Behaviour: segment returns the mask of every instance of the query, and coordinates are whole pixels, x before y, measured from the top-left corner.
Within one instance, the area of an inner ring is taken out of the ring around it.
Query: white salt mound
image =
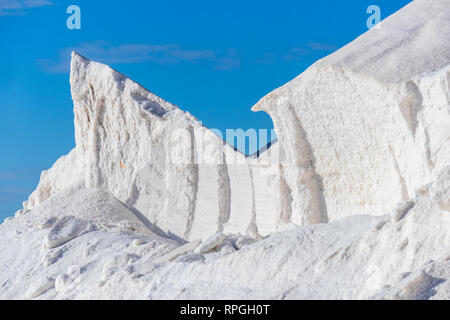
[[[252,109],[256,111],[265,111],[271,116],[280,142],[286,155],[285,164],[282,168],[285,178],[285,188],[291,196],[282,198],[284,208],[288,208],[293,224],[325,222],[356,214],[380,215],[390,210],[397,203],[413,198],[415,190],[432,181],[434,176],[450,163],[450,115],[449,111],[450,65],[450,4],[448,0],[416,0],[382,22],[380,28],[374,28],[343,48],[315,64],[298,77],[264,97]]]
[[[48,230],[35,230],[17,219],[0,226],[0,233],[4,241],[0,242],[1,262],[0,283],[2,287],[0,298],[29,298],[34,295],[28,291],[29,284],[42,284],[42,275],[55,279],[55,285],[36,297],[40,299],[214,299],[248,298],[273,299],[450,299],[450,262],[448,258],[450,238],[450,215],[429,197],[419,197],[413,207],[398,223],[391,222],[390,216],[352,216],[335,222],[301,227],[294,230],[274,233],[267,238],[247,245],[232,253],[212,251],[205,254],[192,254],[201,241],[190,243],[183,246],[162,238],[154,238],[128,230],[117,231],[99,230],[87,233],[50,250],[57,257],[53,264],[47,265],[40,263],[48,252],[40,248],[40,243],[46,238]],[[136,247],[132,243],[137,239],[142,239],[142,244]]]
[[[266,111],[272,117],[279,141],[262,151],[259,157],[246,157],[225,143],[188,113],[158,97],[109,67],[72,53],[70,82],[74,106],[76,147],[41,175],[40,183],[20,211],[0,225],[0,299],[450,299],[450,43],[450,0],[416,0],[353,42],[312,66],[301,75],[261,99],[252,109]]]

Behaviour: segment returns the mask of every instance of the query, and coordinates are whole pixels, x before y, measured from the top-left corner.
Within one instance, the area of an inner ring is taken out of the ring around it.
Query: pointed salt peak
[[[75,51],[71,51],[71,66],[70,77],[72,96],[76,96],[80,93],[84,92],[83,87],[87,81],[95,88],[95,87],[99,86],[99,82],[108,81],[115,82],[119,91],[123,91],[125,85],[128,85],[133,97],[138,104],[143,106],[145,110],[160,117],[164,115],[169,111],[177,109],[182,110],[151,92],[135,81],[106,64],[88,59]],[[182,115],[187,116],[194,121],[198,121],[195,117],[190,116],[183,111]],[[94,73],[97,75],[95,81],[88,81],[88,78],[92,77]],[[99,73],[103,76],[98,77]],[[135,94],[137,98],[134,98]]]
[[[124,81],[125,78],[133,82],[135,82],[126,76],[112,68],[108,65],[94,60],[91,60],[78,53],[77,51],[71,51],[71,72],[74,76],[78,76],[83,75],[86,71],[87,67],[92,64],[98,68],[97,71],[100,70],[104,71],[107,73],[117,81]]]
[[[272,92],[268,94],[260,99],[256,104],[252,106],[251,111],[256,112],[261,112],[259,111],[267,112],[266,105],[266,100],[267,100],[272,96]]]
[[[251,110],[251,111],[256,112],[263,111],[263,110],[262,106],[258,103],[252,107]]]
[[[79,71],[88,65],[91,61],[78,53],[79,52],[73,51],[72,51],[71,55],[70,72],[72,78],[75,75],[79,74]]]
[[[79,53],[77,51],[73,50],[71,53],[71,57],[73,58],[75,57],[79,57],[83,59],[88,60],[87,58],[83,56]]]
[[[77,52],[76,51],[72,51],[71,54],[71,58],[72,62],[80,62],[87,63],[91,61],[87,58],[83,56]]]
[[[272,106],[276,104],[276,101],[279,96],[277,92],[280,88],[276,89],[276,90],[269,93],[265,96],[260,99],[251,109],[251,111],[256,112],[262,111],[267,113],[270,111],[271,107]]]

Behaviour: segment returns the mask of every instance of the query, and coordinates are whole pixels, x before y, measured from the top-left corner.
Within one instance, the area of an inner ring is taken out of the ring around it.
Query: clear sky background
[[[308,1],[298,0],[256,1],[234,0],[180,1],[144,0],[110,1],[78,0],[67,1],[33,0],[0,0],[0,219],[13,214],[37,185],[41,171],[50,167],[60,156],[68,153],[74,146],[74,133],[72,105],[69,83],[69,64],[70,52],[75,49],[88,58],[108,64],[156,94],[193,114],[207,127],[220,129],[224,132],[226,128],[242,128],[269,129],[273,127],[270,117],[263,113],[254,113],[249,110],[264,95],[295,77],[316,61],[348,43],[367,30],[367,7],[372,4],[379,5],[383,19],[406,5],[411,0],[354,0],[340,1],[322,0]],[[81,8],[81,30],[67,30],[67,6],[75,4]]]

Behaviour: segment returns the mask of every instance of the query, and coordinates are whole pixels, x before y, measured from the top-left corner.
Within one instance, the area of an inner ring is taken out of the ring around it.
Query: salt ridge
[[[76,147],[42,174],[38,187],[24,204],[24,208],[0,225],[0,298],[61,299],[177,299],[450,299],[450,50],[449,46],[450,2],[443,0],[416,0],[347,46],[315,64],[295,79],[264,97],[252,109],[266,111],[272,117],[279,140],[258,157],[246,157],[225,143],[188,113],[158,97],[109,67],[72,53],[70,84],[74,106]],[[209,165],[197,160],[208,155]]]

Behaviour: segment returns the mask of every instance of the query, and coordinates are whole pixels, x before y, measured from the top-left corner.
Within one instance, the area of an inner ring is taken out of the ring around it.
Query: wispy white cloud
[[[241,62],[239,54],[237,50],[233,49],[229,49],[224,52],[216,52],[216,56],[214,60],[213,61],[215,64],[215,69],[219,70],[223,70],[223,71],[236,69],[240,67]]]
[[[0,16],[15,15],[22,15],[26,13],[28,9],[46,6],[54,4],[48,0],[0,0]]]
[[[338,47],[334,45],[330,44],[322,43],[308,43],[307,45],[311,50],[318,51],[334,51],[338,49]]]
[[[102,62],[108,64],[124,64],[148,62],[153,62],[161,64],[173,64],[182,62],[199,63],[210,63],[215,69],[222,70],[230,70],[240,67],[240,59],[237,51],[232,49],[220,51],[214,50],[191,50],[182,48],[180,45],[174,44],[157,45],[151,44],[128,44],[112,45],[111,43],[102,41],[80,43],[77,47],[67,48],[60,51],[57,59],[39,59],[38,62],[44,71],[52,73],[66,73],[69,71],[70,57],[70,51],[75,50],[90,59]]]
[[[282,57],[283,60],[288,60],[288,61],[292,60],[296,60],[304,56],[308,55],[309,51],[303,48],[296,48],[298,47],[290,49],[286,54],[285,53]]]
[[[256,59],[255,62],[255,63],[268,65],[272,64],[278,59],[278,55],[274,53],[270,52],[266,52],[268,53],[264,53],[262,57]]]
[[[299,60],[305,57],[318,52],[331,52],[336,50],[339,48],[336,46],[331,44],[323,43],[310,42],[302,46],[297,47],[293,47],[283,54],[277,53],[279,54],[271,53],[264,53],[263,57],[255,60],[256,63],[265,64],[271,64],[275,63],[281,59],[287,61],[292,61]]]

